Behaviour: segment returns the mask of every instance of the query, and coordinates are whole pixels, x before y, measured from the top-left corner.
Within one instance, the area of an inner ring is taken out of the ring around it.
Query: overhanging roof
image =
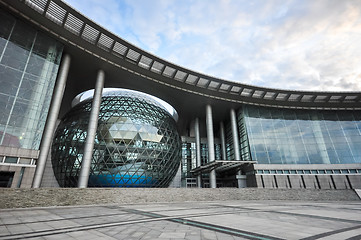
[[[243,166],[247,166],[250,164],[254,164],[258,162],[254,161],[234,161],[220,160],[216,160],[211,162],[210,162],[198,167],[191,170],[189,171],[192,173],[198,175],[202,173],[206,173],[209,172],[214,169],[217,171],[215,172],[223,172],[232,170],[236,170],[242,168]]]
[[[0,0],[1,3],[51,34],[70,47],[79,49],[100,60],[117,68],[127,71],[133,75],[182,91],[209,98],[236,103],[242,103],[266,106],[307,109],[361,109],[361,92],[325,92],[295,91],[258,87],[225,80],[205,75],[176,65],[153,55],[129,43],[95,23],[60,0]]]

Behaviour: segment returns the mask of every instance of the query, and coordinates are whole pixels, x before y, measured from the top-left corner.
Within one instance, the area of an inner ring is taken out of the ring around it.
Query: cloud
[[[232,0],[204,1],[186,0],[182,1],[170,0],[126,0],[122,1],[112,0],[99,1],[93,0],[66,0],[83,13],[128,41],[158,56],[190,69],[225,79],[255,85],[276,88],[311,90],[361,91],[361,46],[359,42],[361,38],[361,4],[356,0],[324,0],[312,1],[294,0],[246,1]]]

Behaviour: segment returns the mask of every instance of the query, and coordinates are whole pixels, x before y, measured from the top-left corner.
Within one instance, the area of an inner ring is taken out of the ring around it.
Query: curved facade
[[[171,115],[162,105],[150,96],[138,92],[118,89],[113,89],[102,96],[96,138],[93,152],[88,187],[167,187],[177,171],[180,161],[180,138],[177,131],[175,119]],[[90,97],[76,105],[62,120],[55,134],[52,147],[52,163],[57,180],[62,187],[77,187],[78,179],[82,162],[84,146],[86,140],[89,117],[92,103]]]
[[[359,146],[361,142],[361,92],[318,92],[275,89],[247,85],[216,78],[181,67],[146,52],[120,38],[87,18],[60,0],[32,0],[20,1],[0,0],[2,18],[13,19],[17,24],[2,24],[0,50],[9,62],[4,65],[6,71],[33,59],[27,47],[21,44],[24,39],[32,46],[30,51],[38,49],[38,40],[33,38],[31,33],[23,34],[23,39],[16,39],[15,29],[22,24],[31,26],[37,36],[43,36],[47,43],[38,55],[43,57],[35,64],[39,69],[38,74],[29,74],[31,64],[22,71],[23,79],[0,71],[5,87],[30,77],[40,76],[38,82],[47,83],[47,88],[35,88],[37,93],[50,93],[57,73],[57,79],[50,107],[50,95],[28,99],[19,84],[0,93],[0,98],[27,100],[28,106],[42,107],[40,113],[33,110],[19,121],[27,124],[12,125],[12,113],[24,112],[15,101],[8,105],[12,111],[3,115],[7,122],[7,129],[16,129],[16,133],[10,142],[17,144],[0,146],[0,168],[17,167],[12,178],[18,180],[10,186],[20,186],[22,176],[27,174],[27,167],[23,173],[24,159],[31,159],[32,166],[37,161],[33,187],[54,186],[49,182],[59,182],[61,186],[76,186],[79,178],[85,179],[89,186],[163,186],[167,186],[172,181],[171,186],[202,187],[322,188],[331,189],[361,188],[361,154]],[[178,112],[169,112],[168,107],[151,98],[129,97],[112,95],[111,91],[101,96],[104,79],[106,87],[132,89],[161,98],[176,108]],[[33,126],[37,134],[35,140],[29,137],[27,146],[22,135],[29,125]],[[87,98],[87,94],[78,94],[86,90],[95,88],[94,98]],[[63,119],[54,138],[53,134],[57,119]],[[15,46],[28,55],[6,50]],[[179,173],[173,179],[179,160],[182,164]],[[96,134],[86,134],[89,128],[95,130]],[[45,128],[43,122],[48,111],[49,115]],[[51,156],[49,152],[52,139],[54,139]],[[164,118],[163,126],[155,122]],[[170,158],[169,165],[163,163],[166,158]],[[70,101],[75,98],[72,109]],[[40,64],[45,58],[46,65]],[[54,181],[54,172],[58,181]],[[30,170],[28,180],[32,177]],[[181,153],[181,160],[177,159]]]

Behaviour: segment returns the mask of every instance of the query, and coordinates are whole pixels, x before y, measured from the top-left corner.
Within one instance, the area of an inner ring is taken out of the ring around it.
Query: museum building
[[[129,43],[95,23],[60,0],[0,0],[0,187],[22,188],[59,187],[199,187],[207,188],[228,187],[339,189],[361,189],[361,92],[322,92],[274,89],[248,85],[216,78],[181,67],[151,54]]]

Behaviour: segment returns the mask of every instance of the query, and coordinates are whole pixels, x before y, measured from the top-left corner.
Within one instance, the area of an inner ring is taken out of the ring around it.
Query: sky
[[[321,91],[361,91],[361,0],[353,0],[250,0],[64,0],[69,4],[83,14],[125,40],[161,58],[186,68],[223,79],[269,88]]]

